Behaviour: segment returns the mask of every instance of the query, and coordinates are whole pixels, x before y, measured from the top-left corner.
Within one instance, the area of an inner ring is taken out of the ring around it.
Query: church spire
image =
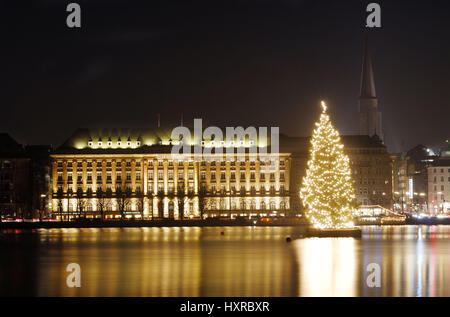
[[[372,136],[376,135],[383,141],[384,139],[381,122],[382,118],[381,113],[378,108],[378,100],[376,95],[373,68],[369,47],[367,29],[365,35],[361,81],[361,90],[359,100],[359,126],[360,135],[367,135]]]
[[[375,83],[374,78],[373,69],[368,40],[368,33],[366,30],[365,35],[364,48],[363,63],[361,79],[361,87],[360,98],[376,98]]]

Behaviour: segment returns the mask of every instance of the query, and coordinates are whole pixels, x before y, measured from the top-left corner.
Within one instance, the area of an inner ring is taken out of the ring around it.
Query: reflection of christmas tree
[[[354,195],[354,190],[348,156],[344,153],[343,148],[338,131],[332,125],[329,117],[326,112],[327,108],[324,102],[322,102],[323,111],[320,117],[320,122],[316,123],[316,128],[313,132],[311,142],[310,157],[306,174],[303,180],[300,196],[306,209],[306,217],[316,228],[340,228],[352,226],[352,218],[354,209],[353,205]]]

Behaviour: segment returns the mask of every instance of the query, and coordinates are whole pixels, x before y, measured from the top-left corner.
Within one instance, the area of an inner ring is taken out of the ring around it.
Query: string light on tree
[[[352,220],[355,208],[353,203],[355,198],[355,194],[348,156],[344,152],[344,147],[340,139],[339,133],[333,126],[327,113],[327,105],[322,101],[322,111],[319,122],[317,122],[311,140],[310,156],[307,167],[306,175],[303,179],[300,196],[306,209],[305,215],[312,225],[317,228],[345,228],[353,226]]]

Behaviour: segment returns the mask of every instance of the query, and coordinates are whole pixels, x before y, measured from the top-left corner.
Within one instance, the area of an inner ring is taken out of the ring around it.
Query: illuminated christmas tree
[[[353,226],[352,220],[354,209],[353,203],[355,196],[348,156],[344,152],[338,131],[333,126],[326,112],[327,108],[322,100],[322,106],[323,110],[312,136],[311,142],[310,155],[306,175],[303,180],[300,196],[306,209],[306,217],[315,228],[343,228]]]

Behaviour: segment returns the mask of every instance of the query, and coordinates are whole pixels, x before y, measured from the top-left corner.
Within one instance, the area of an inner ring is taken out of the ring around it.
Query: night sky
[[[366,7],[371,1],[276,0],[141,1],[119,0],[76,1],[82,8],[82,29],[69,29],[66,25],[66,5],[73,1],[53,0],[30,1],[0,1],[1,37],[1,103],[0,130],[9,133],[21,143],[60,145],[77,127],[156,127],[156,113],[161,113],[161,124],[175,126],[178,122],[178,113],[183,110],[185,123],[191,124],[194,117],[202,118],[205,125],[232,126],[279,126],[282,133],[294,136],[309,136],[320,112],[319,101],[325,98],[335,124],[342,134],[357,134],[356,114],[358,106]],[[382,11],[382,29],[370,29],[370,45],[386,143],[390,152],[404,151],[420,143],[431,146],[443,143],[450,135],[450,1],[378,1]]]

